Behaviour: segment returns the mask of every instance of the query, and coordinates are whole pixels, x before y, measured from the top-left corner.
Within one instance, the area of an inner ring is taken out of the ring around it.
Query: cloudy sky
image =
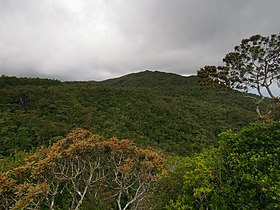
[[[234,46],[239,44],[241,40],[255,34],[269,35],[280,31],[280,0],[274,0],[0,0],[0,74],[20,76],[46,77],[64,80],[103,80],[147,69],[173,72],[183,75],[195,74],[197,69],[206,65],[215,65],[220,64],[223,57],[232,50]]]

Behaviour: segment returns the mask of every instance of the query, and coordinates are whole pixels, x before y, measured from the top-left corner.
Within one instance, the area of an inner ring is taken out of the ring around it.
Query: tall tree
[[[264,114],[260,109],[261,102],[265,99],[265,95],[267,94],[279,105],[279,96],[275,95],[277,91],[273,91],[273,84],[280,86],[280,34],[273,34],[267,37],[259,35],[255,35],[247,39],[243,39],[240,45],[239,45],[234,48],[234,52],[228,53],[222,61],[226,64],[223,66],[206,66],[198,71],[198,76],[202,78],[202,84],[207,85],[211,84],[217,86],[222,86],[245,91],[255,90],[260,97],[249,96],[254,100],[256,107],[256,111],[259,117],[263,118],[270,114],[271,110]]]
[[[220,134],[220,146],[201,153],[193,157],[184,159],[182,166],[185,171],[183,177],[183,189],[176,199],[171,200],[167,208],[168,210],[189,209],[201,209],[205,210],[210,209],[262,209],[271,210],[280,209],[280,166],[279,162],[280,150],[280,122],[266,123],[258,123],[243,128],[240,132],[236,133],[229,131]]]
[[[106,140],[85,130],[78,129],[53,145],[49,148],[42,148],[28,159],[25,165],[1,174],[0,175],[0,208],[6,209],[8,208],[17,209],[21,208],[30,209],[38,209],[44,207],[51,209],[63,208],[79,210],[86,198],[101,200],[116,207],[120,210],[131,208],[137,209],[137,205],[142,201],[149,189],[152,183],[156,181],[160,176],[163,170],[163,159],[161,154],[155,151],[137,148],[132,141],[112,139]],[[65,205],[61,200],[66,200]]]

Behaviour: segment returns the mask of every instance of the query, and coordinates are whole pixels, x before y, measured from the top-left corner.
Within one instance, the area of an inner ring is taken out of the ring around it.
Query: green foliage
[[[15,180],[10,178],[8,170],[22,164],[29,151],[35,149],[41,145],[49,146],[63,138],[73,128],[82,127],[106,137],[114,136],[124,139],[133,139],[142,147],[152,146],[163,149],[166,153],[191,157],[183,157],[170,156],[165,167],[169,174],[150,187],[154,189],[140,205],[142,209],[273,209],[279,208],[280,193],[279,174],[279,151],[280,127],[279,123],[269,124],[255,124],[235,133],[243,126],[255,120],[254,113],[254,106],[243,96],[249,96],[227,88],[214,91],[199,85],[200,79],[196,77],[183,77],[173,74],[146,71],[103,82],[69,82],[58,85],[47,85],[47,83],[35,83],[31,80],[22,84],[18,78],[16,83],[5,84],[0,90],[0,150],[1,154],[0,163],[0,171],[4,172],[0,181],[10,186],[14,185]],[[30,200],[33,206],[39,205],[49,187],[48,183],[24,183],[25,178],[20,179],[20,184],[14,189],[20,192],[16,197],[8,197],[12,194],[6,194],[4,200],[9,201],[14,198],[20,200],[19,206],[27,205]],[[86,209],[107,209],[109,201],[112,208],[122,207],[130,197],[129,192],[122,194],[119,204],[112,200],[86,197],[81,208]],[[59,194],[55,200],[62,209],[67,209],[72,201],[70,192],[66,195]],[[103,198],[109,198],[117,193],[112,189],[117,187],[114,182],[111,191],[102,187],[101,194]],[[220,135],[220,145],[217,149],[203,150],[212,146],[218,146],[217,134],[229,129],[233,129]],[[130,169],[128,158],[126,163],[117,168],[123,172]],[[125,154],[120,150],[116,150],[115,157],[120,158]],[[55,164],[46,169],[59,170]],[[43,160],[39,162],[44,164],[50,162],[40,156]],[[125,181],[130,180],[130,176],[121,176]],[[89,190],[88,195],[94,196],[95,191]],[[49,175],[50,170],[46,170],[41,175]],[[265,106],[269,106],[269,101],[263,100]],[[275,109],[273,113],[278,113],[279,109]],[[104,165],[110,165],[107,159]],[[59,186],[66,184],[59,181]],[[84,154],[88,157],[89,153],[79,153]],[[60,159],[56,163],[63,163]],[[85,161],[91,160],[85,157]],[[32,168],[32,164],[26,166]],[[114,173],[110,173],[111,179]],[[68,186],[68,190],[74,189]]]
[[[272,124],[254,124],[246,128],[235,134],[231,131],[225,132],[220,135],[221,140],[219,149],[211,149],[191,158],[184,159],[183,191],[176,199],[172,199],[166,209],[170,210],[181,209],[276,209],[280,208],[280,166],[279,162],[280,152],[280,123],[274,123]]]
[[[253,90],[257,93],[259,97],[254,96],[250,96],[254,101],[256,108],[257,116],[263,119],[266,118],[275,119],[275,114],[272,118],[270,115],[272,110],[266,111],[260,109],[260,105],[263,101],[266,95],[268,94],[270,98],[274,100],[276,106],[279,106],[279,97],[273,87],[273,84],[279,84],[280,78],[280,73],[279,69],[280,65],[280,34],[273,34],[267,37],[262,36],[257,34],[247,39],[243,39],[240,44],[234,48],[234,52],[228,53],[222,61],[226,64],[223,66],[206,66],[198,71],[197,74],[202,80],[200,84],[217,88],[225,88],[225,87],[244,91]]]
[[[81,127],[104,136],[132,139],[143,146],[151,146],[163,149],[167,152],[182,155],[190,155],[212,145],[217,145],[217,134],[230,128],[236,131],[248,123],[254,120],[253,108],[248,99],[243,99],[242,94],[236,91],[226,90],[216,92],[200,86],[198,77],[184,77],[173,74],[146,71],[116,79],[102,82],[76,82],[60,83],[60,85],[46,85],[43,80],[41,85],[36,84],[21,85],[20,78],[17,85],[9,85],[0,89],[1,100],[0,105],[0,146],[1,154],[7,155],[15,149],[24,150],[29,150],[40,145],[50,145],[76,127]]]
[[[183,188],[184,184],[185,164],[185,162],[186,158],[175,156],[170,156],[166,158],[165,164],[165,168],[168,172],[167,176],[162,177],[162,178],[154,187],[155,189],[153,193],[148,195],[146,201],[148,203],[149,209],[154,210],[164,209],[165,206],[168,205],[170,200],[175,200],[184,192]],[[146,209],[148,208],[144,208],[142,209]]]
[[[26,157],[27,158],[31,154],[23,151],[16,151],[16,150],[8,156],[0,156],[0,173],[3,172],[10,170],[14,168],[18,167],[24,163]]]
[[[240,45],[234,47],[234,51],[227,54],[223,60],[226,66],[206,66],[198,71],[198,76],[206,80],[212,80],[212,81],[231,88],[247,91],[251,89],[256,89],[261,97],[262,95],[262,88],[264,88],[272,98],[276,98],[271,88],[272,82],[278,82],[280,78],[279,68],[280,62],[279,56],[280,50],[280,34],[277,35],[273,34],[271,36],[265,37],[259,35],[255,35],[247,39],[243,39]]]
[[[183,193],[178,196],[176,200],[171,200],[169,205],[165,208],[169,210],[186,209],[206,209],[215,205],[218,205],[214,208],[220,207],[219,209],[223,209],[217,203],[219,203],[218,194],[220,190],[221,186],[222,177],[221,176],[222,166],[217,149],[211,149],[191,158],[185,158],[183,161],[184,164],[182,165],[184,170],[183,181]]]
[[[57,85],[61,85],[61,82],[58,80],[50,79],[32,78],[28,78],[24,77],[24,78],[11,77],[3,75],[0,78],[0,88],[2,88],[8,86],[15,86],[32,85],[37,85],[41,86],[43,85],[48,86]]]
[[[229,132],[221,134],[221,153],[225,163],[226,171],[228,172],[227,176],[227,180],[232,186],[231,190],[234,195],[233,199],[239,199],[239,203],[232,201],[232,208],[241,208],[272,209],[280,208],[280,167],[279,163],[280,151],[280,123],[267,124],[256,124],[250,127],[244,129],[240,132],[236,134]]]

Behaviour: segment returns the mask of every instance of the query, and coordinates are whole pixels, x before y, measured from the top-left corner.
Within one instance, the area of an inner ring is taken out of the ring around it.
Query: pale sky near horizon
[[[0,74],[33,77],[45,77],[63,80],[102,80],[120,76],[133,72],[149,69],[177,73],[183,75],[194,75],[198,69],[206,65],[219,65],[225,55],[233,50],[234,46],[239,44],[241,40],[255,34],[268,35],[280,32],[280,0],[140,0],[11,0],[0,0]]]

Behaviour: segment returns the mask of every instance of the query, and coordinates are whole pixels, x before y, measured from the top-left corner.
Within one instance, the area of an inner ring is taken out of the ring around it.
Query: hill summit
[[[190,80],[186,77],[176,74],[157,71],[151,71],[147,70],[141,72],[129,74],[121,77],[107,80],[100,82],[103,84],[116,86],[123,87],[127,86],[134,87],[152,87],[164,85],[164,86],[169,85],[176,85],[185,83],[189,81]]]
[[[6,155],[15,150],[27,150],[42,145],[50,145],[57,140],[76,128],[83,128],[106,137],[115,137],[135,140],[139,145],[157,147],[167,152],[171,152],[183,155],[190,155],[212,145],[217,145],[217,134],[228,129],[238,130],[243,126],[255,120],[255,113],[251,101],[240,92],[231,90],[216,91],[208,89],[199,85],[199,78],[195,76],[186,77],[171,73],[144,71],[100,82],[59,82],[55,81],[55,85],[50,85],[41,79],[11,78],[17,82],[4,85],[10,79],[6,76],[0,92],[0,113],[2,117],[0,121],[0,154]]]

